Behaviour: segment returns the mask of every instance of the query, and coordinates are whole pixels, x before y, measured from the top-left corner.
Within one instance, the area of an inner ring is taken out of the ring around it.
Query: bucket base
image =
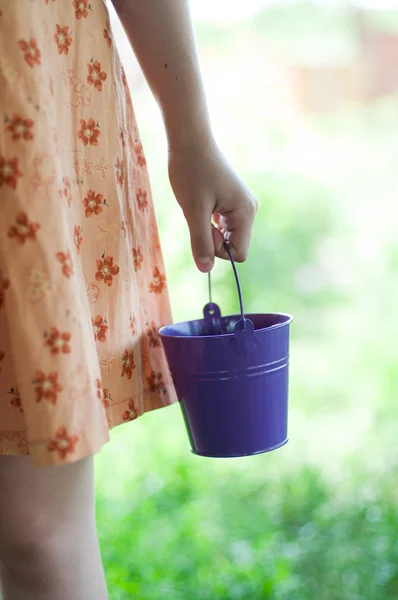
[[[196,455],[209,458],[236,458],[252,456],[270,452],[277,449],[282,447],[288,443],[289,439],[288,437],[284,441],[274,446],[261,450],[245,454],[239,454],[217,455],[210,454],[194,451],[196,450],[191,449],[191,452]]]

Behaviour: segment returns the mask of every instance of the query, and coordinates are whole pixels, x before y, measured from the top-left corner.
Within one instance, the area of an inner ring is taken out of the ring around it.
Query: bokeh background
[[[275,453],[233,460],[208,460],[191,455],[178,405],[152,413],[112,431],[112,440],[96,459],[98,527],[112,600],[392,600],[398,598],[398,342],[398,1],[355,2],[288,0],[191,0],[195,29],[215,134],[225,154],[256,195],[260,206],[250,259],[239,267],[247,312],[279,311],[293,313],[289,444]],[[187,229],[168,182],[166,142],[160,115],[113,12],[113,27],[128,76],[150,170],[167,270],[175,320],[198,318],[207,299],[207,280],[192,264]],[[229,264],[219,262],[213,272],[214,294],[225,315],[238,310],[237,297]]]

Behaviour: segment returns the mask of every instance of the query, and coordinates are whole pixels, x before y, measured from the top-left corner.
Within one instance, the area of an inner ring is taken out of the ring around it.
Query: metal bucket
[[[240,315],[222,317],[219,307],[211,301],[204,307],[204,319],[183,322],[163,327],[159,332],[165,351],[184,418],[192,450],[195,454],[211,457],[238,457],[267,452],[287,444],[289,337],[292,318],[289,314],[244,314],[239,278],[228,244],[225,244],[231,261],[238,289],[241,311]]]

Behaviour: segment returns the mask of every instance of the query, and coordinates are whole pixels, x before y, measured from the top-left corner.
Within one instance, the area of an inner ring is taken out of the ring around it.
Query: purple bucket
[[[229,248],[226,244],[233,268],[238,288],[241,310],[241,315],[222,317],[218,306],[211,302],[205,306],[203,319],[184,322],[163,327],[159,332],[165,351],[184,418],[192,450],[195,454],[211,457],[237,457],[265,453],[287,444],[289,336],[292,317],[286,314],[256,314],[244,315],[239,279]]]

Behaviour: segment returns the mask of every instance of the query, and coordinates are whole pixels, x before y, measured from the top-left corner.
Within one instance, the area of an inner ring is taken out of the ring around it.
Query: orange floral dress
[[[159,327],[171,321],[165,274],[146,165],[124,71],[112,38],[107,8],[103,0],[0,0],[0,451],[0,455],[30,455],[35,466],[68,463],[98,452],[108,440],[110,428],[133,420],[145,412],[174,403],[175,393],[158,334]]]

